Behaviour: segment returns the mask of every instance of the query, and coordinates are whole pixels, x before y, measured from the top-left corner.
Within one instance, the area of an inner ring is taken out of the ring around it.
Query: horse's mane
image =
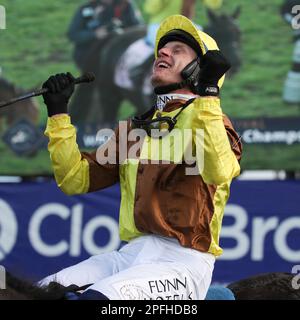
[[[10,90],[15,91],[15,85],[14,87],[13,83],[2,77],[0,77],[0,88],[6,90]]]
[[[60,300],[65,299],[65,290],[66,288],[55,282],[49,284],[49,286],[44,287],[40,287],[34,284],[27,280],[20,279],[7,272],[6,275],[6,290],[0,290],[0,300],[45,300]]]
[[[24,89],[17,86],[10,81],[2,77],[0,77],[0,89],[1,91],[5,91],[10,92],[10,93],[15,95],[16,94],[22,94],[24,93]]]
[[[300,290],[294,289],[292,286],[292,280],[295,276],[294,274],[277,272],[269,273],[257,275],[252,277],[235,282],[229,285],[228,288],[234,292],[236,299],[243,300],[249,300],[247,299],[256,300],[262,299],[267,300],[271,299],[274,300],[300,300]]]

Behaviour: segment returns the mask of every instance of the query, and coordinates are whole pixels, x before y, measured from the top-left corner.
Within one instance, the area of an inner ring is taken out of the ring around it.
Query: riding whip
[[[0,108],[4,107],[23,100],[36,96],[38,96],[48,92],[50,90],[47,88],[42,88],[38,90],[30,93],[25,94],[19,97],[17,97],[5,102],[0,102]],[[95,76],[93,73],[89,72],[88,72],[75,79],[74,82],[75,84],[86,83],[91,82],[95,80]]]

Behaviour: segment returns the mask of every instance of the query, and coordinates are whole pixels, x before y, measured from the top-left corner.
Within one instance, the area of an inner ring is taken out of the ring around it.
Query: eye
[[[181,48],[175,48],[173,51],[174,54],[177,54],[181,52],[182,51]]]

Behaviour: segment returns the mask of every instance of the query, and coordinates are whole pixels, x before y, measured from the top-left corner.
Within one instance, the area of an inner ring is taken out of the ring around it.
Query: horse
[[[231,283],[226,287],[233,292],[236,300],[300,300],[300,289],[293,288],[293,280],[296,276],[295,274],[279,272],[274,272],[270,273],[265,273],[257,275]]]
[[[0,131],[3,131],[3,129],[12,126],[16,122],[21,119],[25,119],[34,125],[37,125],[39,120],[39,110],[37,102],[33,99],[25,99],[27,100],[20,101],[9,106],[0,109]],[[21,95],[25,93],[25,90],[17,87],[12,83],[6,79],[0,76],[0,101],[7,101],[11,99]]]
[[[235,300],[300,300],[300,289],[293,288],[292,283],[295,274],[279,272],[272,272],[270,273],[265,273],[249,277],[232,283],[225,287],[233,293]],[[73,285],[65,287],[58,283],[52,281],[48,286],[40,287],[29,281],[18,278],[7,272],[6,277],[6,289],[0,290],[0,300],[69,300],[71,296],[73,301],[75,296],[80,297],[80,291],[89,286],[80,287]],[[217,296],[214,300],[219,300]],[[211,297],[209,300],[213,300]]]
[[[64,300],[65,288],[57,284],[50,284],[46,287],[40,287],[36,285],[30,281],[19,278],[8,272],[6,272],[6,285],[4,289],[0,289],[0,300]]]
[[[101,122],[112,123],[117,120],[120,105],[125,100],[129,101],[136,109],[135,113],[140,114],[144,112],[154,104],[155,98],[150,82],[150,78],[152,71],[152,67],[154,60],[154,54],[151,54],[144,62],[130,70],[129,75],[132,85],[131,89],[115,83],[115,79],[118,78],[118,72],[120,72],[120,66],[126,52],[132,45],[146,36],[147,26],[143,25],[133,27],[129,28],[121,34],[115,35],[102,49],[99,57],[100,65],[99,70],[97,70],[100,96],[100,105],[92,105],[89,111],[94,116],[88,117],[96,123]],[[223,14],[220,17],[211,11],[207,11],[210,18],[210,23],[207,28],[204,28],[210,35],[216,38],[220,48],[229,59],[232,66],[231,76],[239,70],[241,64],[240,53],[240,30],[237,24],[237,18],[240,13],[240,8],[237,8],[233,14],[229,15]],[[80,113],[82,113],[82,103],[78,103],[79,99],[74,98],[71,103],[70,114],[76,125],[76,121],[80,122]],[[137,50],[135,58],[139,59],[139,53]]]
[[[207,13],[209,20],[209,25],[203,28],[205,32],[215,39],[225,57],[227,58],[231,65],[231,67],[227,74],[230,77],[234,76],[239,70],[242,64],[241,51],[241,32],[240,28],[238,24],[238,18],[241,12],[241,8],[242,7],[238,6],[233,13],[228,15],[223,13],[218,15],[213,11],[208,8]]]

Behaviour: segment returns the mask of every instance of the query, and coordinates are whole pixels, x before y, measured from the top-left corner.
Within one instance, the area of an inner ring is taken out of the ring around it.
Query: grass
[[[300,109],[296,106],[285,106],[281,98],[282,94],[283,84],[287,73],[290,68],[293,48],[291,29],[282,19],[279,13],[279,7],[282,3],[282,0],[260,0],[248,1],[245,0],[241,1],[224,1],[224,9],[229,13],[233,12],[239,3],[242,9],[239,19],[242,35],[242,49],[243,65],[239,73],[232,79],[225,81],[222,97],[223,111],[232,117],[287,116],[300,116]],[[205,25],[207,20],[201,11],[201,15]]]
[[[0,166],[2,175],[34,175],[37,171],[41,175],[49,175],[51,172],[51,165],[48,151],[46,149],[40,150],[37,156],[28,158],[22,157],[17,157],[13,154],[11,150],[7,149],[1,142],[0,145],[0,155],[6,154],[0,157]]]
[[[222,106],[225,113],[232,117],[253,117],[270,116],[274,117],[289,116],[300,116],[300,111],[298,107],[284,105],[281,98],[283,83],[290,66],[293,49],[291,30],[284,22],[279,14],[279,10],[282,0],[245,0],[235,1],[224,1],[223,10],[229,13],[233,11],[239,3],[243,7],[239,22],[243,35],[242,46],[243,66],[239,73],[232,79],[227,79],[222,94]],[[85,1],[71,0],[54,0],[48,1],[26,0],[2,0],[1,5],[5,6],[7,19],[7,30],[0,30],[0,65],[6,78],[29,91],[34,87],[40,87],[49,75],[64,71],[69,71],[76,75],[80,75],[72,60],[72,44],[66,39],[66,31],[71,18],[78,6]],[[244,149],[243,167],[249,169],[283,169],[300,169],[297,159],[300,149],[296,146],[284,146],[274,145],[266,147],[258,145],[252,146],[247,145]],[[35,158],[28,159],[18,158],[2,144],[0,144],[1,157],[0,162],[0,174],[20,174],[47,173],[51,172],[47,151],[42,149]],[[201,25],[207,25],[207,17],[201,3],[197,0],[197,12],[195,20]],[[133,109],[129,103],[124,102],[120,111],[120,117],[131,114]],[[41,112],[40,117],[40,124],[45,125],[46,114],[42,99],[38,98]],[[142,8],[142,0],[135,1]]]

